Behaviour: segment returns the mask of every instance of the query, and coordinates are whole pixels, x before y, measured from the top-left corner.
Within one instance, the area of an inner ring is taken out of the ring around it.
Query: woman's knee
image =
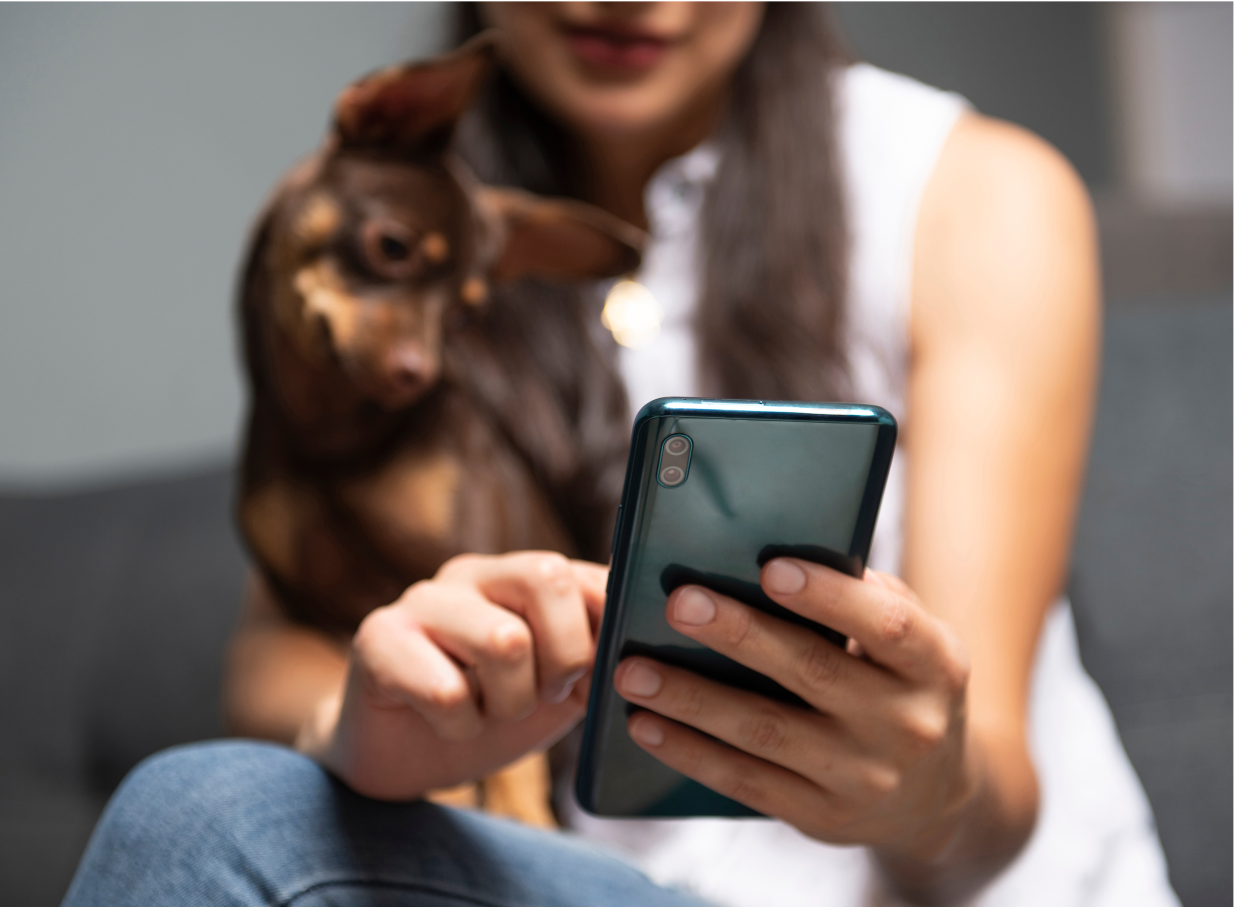
[[[99,832],[152,847],[182,845],[189,835],[196,840],[219,831],[229,834],[243,818],[264,812],[272,800],[291,795],[301,799],[315,788],[327,788],[330,782],[322,769],[302,755],[277,745],[244,741],[230,741],[177,747],[149,757],[135,768],[117,790],[100,823]]]
[[[285,748],[253,742],[223,742],[174,748],[147,759],[130,773],[113,797],[93,834],[64,905],[108,904],[263,903],[250,866],[254,843],[260,843],[264,816],[277,812],[278,802],[313,802],[315,790],[329,790],[329,777],[311,761]]]

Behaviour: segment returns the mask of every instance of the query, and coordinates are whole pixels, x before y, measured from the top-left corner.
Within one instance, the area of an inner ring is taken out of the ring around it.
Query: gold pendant
[[[630,348],[637,348],[647,345],[660,331],[662,314],[660,304],[646,287],[632,280],[624,279],[617,282],[608,293],[601,315],[601,323],[611,332],[617,344]]]

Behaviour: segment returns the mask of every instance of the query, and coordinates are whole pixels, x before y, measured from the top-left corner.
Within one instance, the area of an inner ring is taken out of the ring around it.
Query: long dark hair
[[[708,395],[773,399],[836,400],[850,396],[843,339],[846,283],[847,235],[834,141],[831,75],[847,59],[829,24],[826,6],[815,3],[768,3],[758,37],[734,75],[726,118],[717,137],[721,154],[720,170],[707,195],[702,214],[702,285],[696,317],[701,388]],[[534,192],[590,200],[592,194],[581,148],[569,132],[538,106],[506,71],[499,69],[459,133],[460,151],[485,182],[519,186]],[[463,41],[483,28],[475,3],[457,6],[453,39]]]

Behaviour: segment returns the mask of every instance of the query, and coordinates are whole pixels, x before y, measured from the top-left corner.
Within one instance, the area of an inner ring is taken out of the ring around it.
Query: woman
[[[840,629],[857,642],[844,654],[714,593],[686,586],[670,595],[666,615],[676,629],[799,690],[814,710],[784,710],[645,659],[627,659],[615,673],[618,692],[644,709],[631,719],[630,735],[668,765],[780,821],[616,824],[584,816],[563,799],[558,810],[586,836],[625,849],[659,881],[693,889],[716,903],[956,902],[980,892],[985,903],[1172,903],[1150,820],[1092,684],[1078,669],[1065,613],[1050,615],[1063,582],[1092,406],[1099,298],[1092,216],[1081,183],[1054,150],[1020,129],[973,114],[959,99],[867,67],[845,65],[811,4],[488,4],[478,16],[507,35],[507,69],[463,141],[481,177],[584,198],[652,232],[641,279],[666,307],[662,332],[647,347],[620,353],[632,409],[654,396],[702,394],[773,398],[859,398],[887,406],[902,420],[903,441],[875,540],[875,570],[861,582],[791,558],[768,563],[762,586],[783,605]],[[237,640],[231,678],[237,721],[248,733],[295,742],[355,793],[400,802],[486,774],[563,736],[582,716],[605,570],[547,554],[458,558],[365,621],[348,647],[288,621],[259,586]],[[690,903],[577,843],[425,804],[389,806],[354,797],[305,759],[284,751],[236,745],[155,759],[130,780],[102,824],[68,900],[108,899],[323,903]],[[103,868],[133,846],[158,848],[164,871],[106,873]],[[150,799],[175,797],[152,817]]]

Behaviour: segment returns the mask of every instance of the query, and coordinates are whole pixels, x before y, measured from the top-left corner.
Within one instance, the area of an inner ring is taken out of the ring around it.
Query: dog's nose
[[[391,385],[400,395],[410,395],[419,393],[428,387],[436,377],[436,370],[430,358],[418,350],[405,348],[393,350],[387,358],[387,375]]]

